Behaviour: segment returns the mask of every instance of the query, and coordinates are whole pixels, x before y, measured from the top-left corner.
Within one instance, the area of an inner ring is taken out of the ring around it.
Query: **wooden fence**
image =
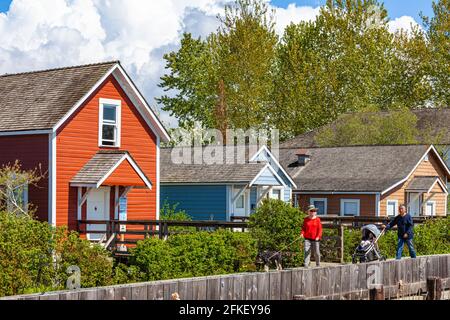
[[[134,246],[140,240],[150,237],[158,237],[161,239],[167,239],[170,235],[194,231],[204,230],[209,231],[216,230],[220,228],[236,231],[247,231],[249,222],[237,220],[244,220],[243,217],[235,217],[234,221],[229,222],[221,221],[175,221],[153,220],[134,220],[122,221],[116,220],[104,221],[82,220],[78,221],[78,231],[82,234],[105,234],[104,241],[108,249],[112,252],[115,257],[128,257],[128,253],[118,250],[118,248],[128,245]],[[385,224],[389,221],[390,217],[336,217],[328,216],[326,217],[321,217],[324,229],[336,230],[335,235],[325,235],[322,240],[321,251],[323,257],[323,261],[344,263],[344,228],[360,228],[362,225],[372,223],[380,225]],[[88,231],[87,225],[104,225],[106,231]],[[415,223],[420,223],[433,218],[419,217],[414,218]],[[182,231],[176,229],[180,227],[189,228]]]
[[[10,297],[3,299],[22,300],[170,300],[173,293],[178,293],[181,300],[306,300],[312,299],[347,300],[361,300],[368,299],[372,292],[372,298],[397,299],[404,297],[425,295],[427,299],[441,299],[444,295],[448,297],[448,290],[450,290],[450,254],[445,255],[424,256],[413,259],[396,260],[363,264],[333,266],[308,269],[300,268],[259,273],[246,273],[152,282],[66,291]],[[381,289],[383,294],[374,295],[373,292]]]

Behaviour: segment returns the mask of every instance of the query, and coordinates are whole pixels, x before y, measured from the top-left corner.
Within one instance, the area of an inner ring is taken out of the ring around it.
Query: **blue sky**
[[[403,16],[412,16],[418,23],[422,22],[419,16],[419,12],[422,11],[425,15],[432,16],[432,0],[385,0],[384,3],[386,9],[387,9],[391,19],[397,18]],[[271,3],[277,6],[282,7],[287,7],[291,3],[295,3],[299,6],[308,6],[317,7],[318,5],[322,5],[327,2],[324,0],[272,0]]]

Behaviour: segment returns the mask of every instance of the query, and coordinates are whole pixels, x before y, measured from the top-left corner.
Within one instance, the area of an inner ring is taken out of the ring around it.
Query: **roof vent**
[[[308,151],[305,149],[300,149],[296,152],[297,158],[298,156],[297,163],[300,166],[305,166],[310,160],[311,159],[309,153],[308,155]]]

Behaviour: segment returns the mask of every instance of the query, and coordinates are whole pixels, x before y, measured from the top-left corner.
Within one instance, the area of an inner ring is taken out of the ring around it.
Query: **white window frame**
[[[432,216],[430,217],[436,216],[436,201],[433,200],[433,201],[430,200],[425,203],[425,210],[424,215],[426,216]],[[433,208],[431,214],[432,215],[428,215],[427,212],[428,204],[432,204]]]
[[[341,199],[340,202],[340,216],[360,216],[360,199]],[[344,215],[344,210],[345,204],[346,202],[357,203],[357,211],[356,215]]]
[[[100,98],[99,101],[99,147],[120,148],[121,142],[121,100],[109,99]],[[104,105],[112,106],[111,105],[116,107],[116,135],[114,145],[103,145],[103,127],[104,123],[103,116]]]
[[[267,196],[271,199],[276,199],[272,196],[274,196],[274,192],[275,190],[280,191],[280,199],[278,200],[284,201],[284,188],[282,187],[272,187],[272,190],[270,192],[270,197],[269,195]]]
[[[398,200],[392,199],[393,200],[388,199],[386,203],[386,214],[388,217],[392,215],[389,215],[388,211],[389,203],[395,203],[395,205],[394,214],[391,216],[396,216],[396,213],[398,213],[399,205]]]
[[[28,209],[29,199],[28,201],[29,195],[29,188],[28,184],[16,188],[16,190],[20,190],[21,192],[22,199],[17,199],[15,200],[20,202],[22,206],[22,210],[27,213],[28,213]],[[13,203],[8,199],[6,199],[7,210],[11,211],[16,210]],[[15,194],[14,197],[16,196]]]
[[[314,205],[314,202],[317,201],[319,202],[322,201],[324,202],[324,212],[323,216],[327,215],[328,214],[327,211],[327,200],[329,199],[325,198],[310,198],[310,205]]]

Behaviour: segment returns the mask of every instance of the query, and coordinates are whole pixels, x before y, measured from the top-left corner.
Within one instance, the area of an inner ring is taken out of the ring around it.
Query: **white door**
[[[409,193],[409,211],[408,213],[412,216],[419,216],[420,214],[420,193]]]
[[[91,190],[88,196],[87,201],[87,220],[105,221],[109,221],[109,211],[110,189],[109,187],[103,187]],[[98,241],[106,234],[98,233],[89,233],[89,231],[106,231],[106,224],[91,224],[87,226],[87,238],[94,241]]]
[[[238,197],[234,203],[234,216],[248,216],[247,203],[248,199],[249,199],[248,195],[248,191],[246,190]],[[234,188],[233,197],[233,198],[237,196],[241,190],[241,189]]]

